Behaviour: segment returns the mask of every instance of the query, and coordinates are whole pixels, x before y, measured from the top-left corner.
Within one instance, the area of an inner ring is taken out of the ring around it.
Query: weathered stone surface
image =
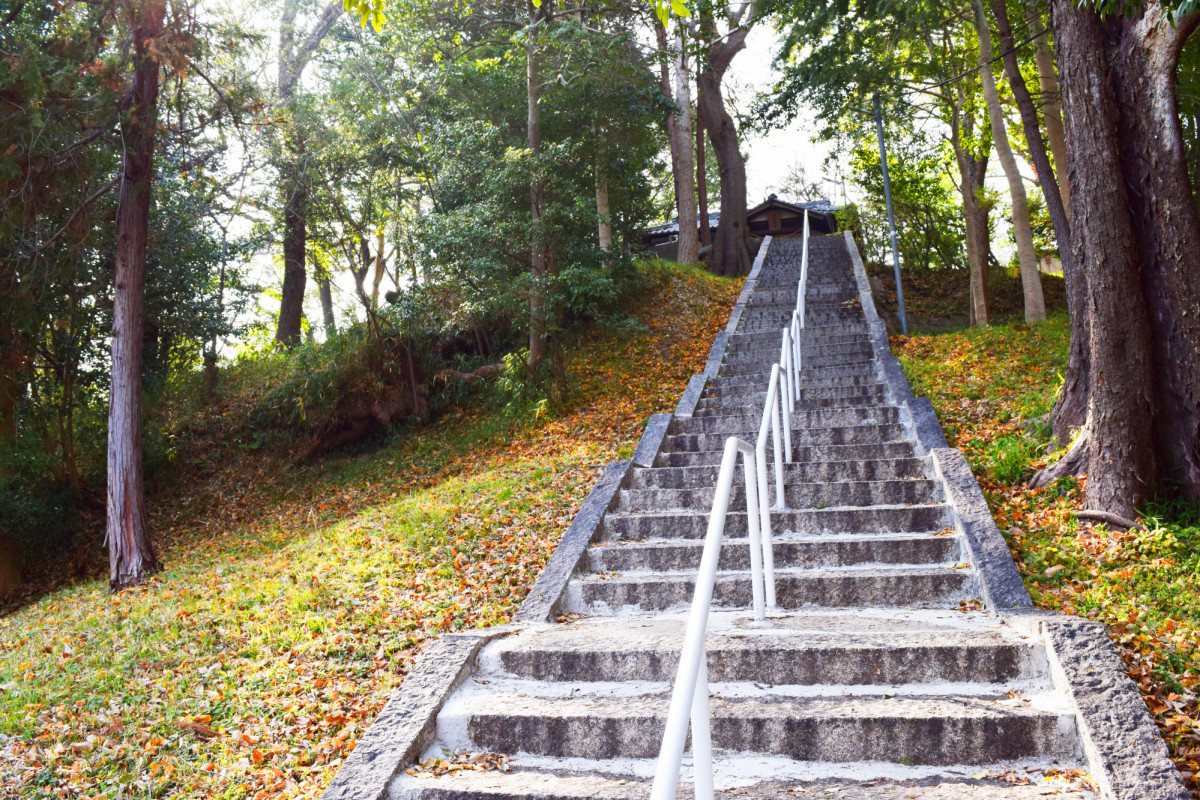
[[[1166,746],[1133,683],[1125,673],[1119,656],[1101,623],[1062,615],[1051,615],[1043,620],[1051,668],[1059,681],[1069,689],[1077,714],[1085,755],[1104,796],[1120,800],[1185,800],[1188,796],[1177,770],[1169,758]]]
[[[433,740],[437,715],[446,699],[469,673],[479,649],[489,637],[482,635],[455,635],[444,637],[430,645],[417,659],[406,678],[352,752],[322,796],[324,800],[376,800],[383,797],[390,782],[398,773],[416,761]]]
[[[553,619],[560,611],[563,598],[568,583],[583,559],[589,544],[597,537],[604,514],[613,505],[630,466],[630,462],[619,462],[609,465],[586,499],[543,570],[516,616],[517,620],[525,622],[543,622]]]
[[[631,461],[634,466],[647,467],[652,465],[661,449],[664,439],[674,418],[671,414],[654,414],[649,420]]]
[[[675,416],[679,418],[691,417],[695,411],[704,391],[707,381],[707,375],[693,375],[690,379],[680,400],[675,410]]]
[[[1014,563],[1010,552],[993,518],[977,482],[961,452],[950,448],[938,448],[931,451],[934,465],[944,485],[946,500],[953,513],[958,529],[964,534],[973,564],[979,571],[984,599],[989,608],[998,611],[1032,609],[1032,602]]]

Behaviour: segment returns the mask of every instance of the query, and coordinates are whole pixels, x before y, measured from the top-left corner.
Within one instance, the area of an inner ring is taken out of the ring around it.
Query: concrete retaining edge
[[[432,742],[436,732],[436,717],[448,696],[465,680],[473,667],[480,648],[490,639],[509,631],[492,630],[468,634],[447,634],[434,642],[418,656],[401,686],[394,692],[377,718],[361,738],[322,796],[323,800],[378,800],[386,796],[391,781],[404,769],[417,761]]]
[[[707,382],[707,375],[698,374],[691,377],[679,402],[674,413],[674,417],[689,418],[693,416]]]
[[[1033,604],[1005,541],[995,522],[977,481],[960,450],[946,447],[932,449],[931,455],[937,477],[941,482],[957,528],[964,536],[972,561],[979,570],[982,598],[987,608],[999,613],[1032,610]]]
[[[927,399],[915,397],[896,357],[891,353],[886,328],[876,309],[862,261],[850,231],[843,232],[851,258],[862,307],[870,328],[877,369],[894,399],[906,409],[919,444],[931,455],[937,477],[941,481],[958,530],[963,534],[973,564],[978,568],[984,603],[1008,623],[1044,642],[1055,687],[1070,698],[1089,770],[1104,797],[1113,800],[1186,800],[1188,794],[1145,704],[1128,675],[1102,623],[1035,609],[974,475],[961,452],[948,446],[936,414]]]
[[[864,266],[851,232],[846,230],[844,236],[852,263],[861,306],[871,332],[872,346],[880,378],[886,383],[893,398],[904,409],[919,443],[926,453],[936,448],[944,448],[948,446],[932,405],[927,399],[915,397],[899,362],[891,352],[885,324],[877,312]]]
[[[583,503],[568,529],[564,534],[515,617],[518,622],[539,623],[552,621],[560,613],[568,583],[586,554],[587,548],[595,538],[604,515],[614,504],[633,462],[623,461],[609,464]]]

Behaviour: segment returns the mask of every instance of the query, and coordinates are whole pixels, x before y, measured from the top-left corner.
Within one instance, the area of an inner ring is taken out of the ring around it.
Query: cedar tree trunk
[[[121,116],[121,130],[125,153],[120,187],[115,258],[111,388],[108,427],[106,540],[109,552],[111,589],[118,590],[143,582],[147,576],[161,568],[151,544],[146,522],[142,465],[140,410],[142,367],[142,334],[148,229],[153,171],[153,156],[160,66],[151,53],[155,39],[162,34],[166,0],[144,0],[132,9],[134,64],[129,106]]]

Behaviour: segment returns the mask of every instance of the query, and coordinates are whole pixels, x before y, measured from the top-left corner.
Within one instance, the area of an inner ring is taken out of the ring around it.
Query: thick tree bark
[[[1175,91],[1179,52],[1200,21],[1198,13],[1169,19],[1158,4],[1148,5],[1141,19],[1113,21],[1120,34],[1112,53],[1113,68],[1121,78],[1113,82],[1119,114],[1118,136],[1134,235],[1141,260],[1141,289],[1146,304],[1153,357],[1156,449],[1162,474],[1180,482],[1188,495],[1200,499],[1200,312],[1200,273],[1195,262],[1200,252],[1200,223],[1188,174]]]
[[[539,8],[528,2],[529,23],[526,40],[527,76],[527,141],[531,156],[529,193],[531,213],[531,275],[528,370],[532,373],[546,356],[545,282],[549,266],[548,249],[542,216],[544,193],[541,158],[542,152],[540,108],[541,85],[538,40],[544,18]]]
[[[276,337],[276,342],[291,347],[299,341],[307,276],[305,264],[308,186],[305,165],[303,134],[293,122],[292,162],[284,169],[288,175],[283,187],[283,244],[284,276]],[[342,3],[336,0],[325,7],[309,34],[297,46],[295,21],[299,7],[299,0],[285,0],[280,26],[280,39],[278,65],[278,93],[281,103],[290,114],[294,110],[295,92],[302,73],[316,49],[342,14]]]
[[[299,177],[290,186],[284,202],[284,222],[283,245],[284,276],[277,327],[276,342],[289,347],[299,342],[307,275],[305,260],[307,237],[307,189],[303,177]]]
[[[1052,0],[1051,11],[1063,79],[1063,107],[1073,189],[1072,238],[1073,257],[1086,269],[1091,358],[1088,424],[1090,434],[1087,505],[1130,517],[1155,488],[1157,479],[1153,442],[1153,401],[1154,373],[1146,305],[1139,283],[1139,245],[1130,220],[1129,197],[1121,165],[1118,120],[1120,113],[1112,88],[1115,78],[1108,50],[1115,23],[1103,23],[1095,13],[1075,8],[1070,0]]]
[[[677,108],[677,122],[671,134],[678,139],[671,143],[672,157],[678,160],[678,172],[679,180],[676,197],[678,216],[678,243],[677,260],[681,263],[696,265],[699,261],[699,246],[694,165],[692,103],[690,86],[691,78],[685,47],[685,39],[682,26],[677,26],[675,69],[675,100]]]
[[[1038,71],[1041,106],[1045,122],[1045,128],[1059,179],[1058,183],[1063,205],[1069,215],[1071,189],[1068,174],[1067,151],[1062,119],[1059,86],[1048,35],[1043,34],[1036,39],[1035,62]],[[1041,14],[1038,0],[1028,0],[1026,8],[1029,19],[1039,18],[1033,25],[1039,25]],[[1058,240],[1065,243],[1068,239],[1064,237]],[[1012,41],[1010,33],[1007,41]],[[997,1],[993,0],[993,9]],[[1012,59],[1015,63],[1015,52]],[[1007,22],[1007,8],[1005,15]]]
[[[1037,260],[1032,239],[1028,202],[1023,180],[1009,142],[1004,115],[1001,108],[992,68],[993,52],[990,28],[982,0],[971,0],[980,44],[979,64],[984,96],[990,119],[994,145],[1008,183],[1012,205],[1014,235],[1017,247],[1024,298],[1024,316],[1027,323],[1043,322],[1046,318],[1044,299]]]
[[[699,239],[701,247],[709,247],[713,244],[708,205],[707,180],[706,174],[705,135],[704,127],[699,120],[699,101],[697,101],[696,122],[695,126],[696,140],[696,164],[697,198],[699,229]]]
[[[721,83],[734,56],[744,48],[748,30],[736,27],[727,37],[710,45],[703,69],[698,70],[698,93],[700,118],[708,133],[717,161],[720,174],[720,217],[710,260],[710,269],[720,275],[734,275],[748,273],[751,265],[748,246],[748,228],[746,218],[746,181],[745,164],[740,151],[736,127],[725,106]]]
[[[1087,394],[1089,365],[1086,278],[1081,265],[1074,259],[1070,243],[1070,225],[1066,207],[1069,197],[1065,172],[1065,143],[1062,158],[1056,152],[1055,159],[1059,167],[1057,174],[1062,180],[1057,181],[1039,127],[1036,109],[1018,65],[1005,0],[992,0],[1004,56],[1005,72],[1009,77],[1039,181],[1055,233],[1063,266],[1071,331],[1071,342],[1063,385],[1052,412],[1051,426],[1056,439],[1064,446],[1086,422]],[[1058,85],[1050,63],[1050,78],[1053,82],[1053,102],[1044,106],[1047,131],[1057,127],[1056,137],[1063,137],[1057,94]],[[1049,53],[1044,35],[1038,49]],[[1046,79],[1043,72],[1043,94],[1046,90]],[[1039,56],[1039,72],[1044,69]]]
[[[116,237],[110,405],[108,421],[106,540],[110,559],[110,586],[116,591],[139,583],[161,568],[152,547],[146,520],[142,463],[140,407],[142,370],[142,332],[146,268],[146,254],[153,171],[153,155],[160,67],[152,55],[153,41],[163,33],[166,0],[144,0],[132,9],[134,66],[129,108],[121,115],[121,130],[125,153],[121,178]]]

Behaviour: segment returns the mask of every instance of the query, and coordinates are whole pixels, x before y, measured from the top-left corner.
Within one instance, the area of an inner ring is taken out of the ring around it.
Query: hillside
[[[1147,507],[1141,519],[1147,530],[1118,532],[1074,518],[1071,511],[1083,509],[1085,478],[1064,478],[1039,491],[1024,485],[1035,469],[1045,465],[1050,438],[1048,428],[1035,419],[1050,411],[1064,368],[1069,338],[1067,318],[1063,314],[1040,326],[1017,324],[938,335],[893,338],[893,346],[917,394],[931,399],[951,446],[964,450],[1036,606],[1103,621],[1120,652],[1127,670],[1140,689],[1194,796],[1200,796],[1196,776],[1200,771],[1200,645],[1200,508],[1164,499]]]
[[[380,445],[300,463],[289,453],[200,436],[182,446],[177,484],[153,500],[153,528],[166,570],[146,585],[111,597],[103,580],[88,580],[57,592],[0,621],[0,779],[4,796],[317,797],[398,683],[426,639],[443,631],[497,624],[509,619],[606,462],[631,455],[648,414],[672,409],[689,376],[702,368],[714,335],[723,328],[741,284],[696,270],[660,265],[649,267],[653,286],[628,309],[629,318],[581,332],[569,348],[570,400],[561,408],[535,401],[469,403],[420,430],[394,433]],[[250,400],[234,397],[212,414],[236,415]],[[203,431],[202,419],[180,418],[177,431]]]

